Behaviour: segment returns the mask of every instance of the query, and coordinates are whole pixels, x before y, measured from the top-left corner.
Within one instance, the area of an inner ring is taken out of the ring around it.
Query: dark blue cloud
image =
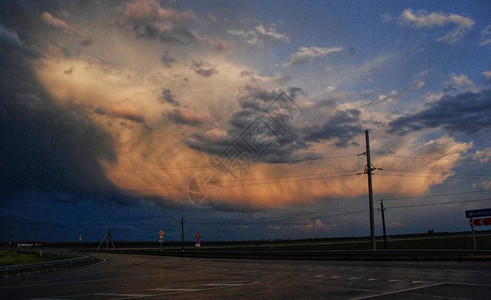
[[[305,140],[312,142],[319,142],[322,140],[330,140],[337,139],[335,145],[339,147],[346,147],[352,144],[356,145],[358,144],[352,140],[359,134],[363,133],[363,129],[360,122],[360,111],[355,109],[345,110],[338,110],[330,117],[328,117],[327,121],[320,125],[316,125],[302,129]]]
[[[483,90],[478,93],[469,92],[458,94],[454,96],[444,96],[439,101],[430,104],[423,110],[417,113],[405,115],[394,120],[389,123],[389,132],[404,135],[411,132],[432,128],[442,128],[450,133],[459,132],[469,134],[473,134],[483,129],[491,129],[491,90]]]
[[[335,144],[339,147],[346,147],[353,144],[357,145],[353,140],[358,135],[363,133],[360,121],[360,110],[338,110],[333,114],[326,117],[327,121],[319,125],[298,127],[293,124],[301,118],[307,117],[295,103],[296,112],[285,128],[276,122],[274,117],[267,111],[269,106],[281,95],[285,95],[294,102],[298,102],[298,96],[307,94],[301,87],[288,87],[284,93],[279,90],[268,90],[252,86],[246,86],[247,93],[238,99],[242,109],[233,114],[228,123],[232,126],[227,130],[228,138],[220,141],[206,139],[205,135],[201,133],[195,133],[194,138],[187,141],[189,147],[214,155],[219,155],[232,140],[247,151],[249,160],[271,163],[293,163],[308,160],[314,160],[323,157],[311,151],[311,143],[326,140],[336,140]],[[256,149],[246,140],[250,133],[258,131],[262,132],[251,137],[254,141],[259,140],[258,144],[267,145],[263,148]],[[330,100],[325,100],[317,106],[335,107],[335,103]]]

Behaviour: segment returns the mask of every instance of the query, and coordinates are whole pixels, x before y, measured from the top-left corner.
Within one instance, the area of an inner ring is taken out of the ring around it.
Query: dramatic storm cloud
[[[491,110],[489,24],[478,3],[455,4],[409,5],[376,1],[370,4],[317,1],[314,5],[273,1],[258,8],[244,1],[229,5],[216,1],[182,2],[153,0],[95,1],[80,2],[66,1],[4,1],[0,3],[0,184],[2,195],[0,225],[4,228],[0,240],[17,239],[72,240],[73,232],[86,231],[94,240],[110,226],[125,239],[153,239],[155,229],[165,224],[172,239],[179,237],[174,221],[184,215],[202,227],[210,239],[252,239],[366,234],[366,197],[366,175],[359,175],[365,168],[365,129],[370,131],[373,164],[385,171],[375,171],[374,189],[377,196],[396,199],[463,192],[484,193],[467,204],[441,204],[450,209],[430,218],[423,212],[393,210],[394,229],[401,233],[418,231],[439,216],[460,216],[465,208],[481,205],[489,186],[489,136]],[[211,209],[202,209],[193,199],[209,192],[217,202]],[[408,201],[415,205],[445,202],[456,200],[451,196],[444,198],[415,198]],[[445,230],[462,230],[467,224],[460,222],[444,225]],[[357,216],[354,226],[348,219],[351,213]]]

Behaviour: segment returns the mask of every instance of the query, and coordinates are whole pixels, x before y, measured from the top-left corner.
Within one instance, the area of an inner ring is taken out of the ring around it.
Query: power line
[[[380,176],[387,176],[398,177],[402,177],[429,178],[439,179],[442,177],[440,176],[433,176],[417,175],[399,174],[377,174]],[[453,179],[460,179],[464,180],[465,179],[474,180],[478,180],[482,179],[482,177],[472,176],[452,176]]]
[[[447,172],[427,171],[413,171],[394,169],[390,169],[384,168],[384,171],[400,172],[405,173],[405,172],[410,173],[420,173],[439,174],[446,175],[459,176],[463,176],[482,177],[491,177],[491,175],[489,174],[471,174],[461,173]]]
[[[430,195],[420,196],[406,197],[388,198],[384,198],[384,201],[406,200],[409,199],[429,198],[443,196],[457,195],[464,194],[478,193],[485,192],[491,192],[491,190],[481,190],[477,191],[467,191],[463,192],[447,193]]]
[[[299,174],[280,176],[255,178],[243,179],[236,181],[223,181],[222,183],[246,182],[249,181],[258,181],[274,179],[293,178],[301,177],[299,179],[293,180],[282,180],[267,182],[260,182],[245,184],[240,184],[226,185],[221,187],[245,186],[249,185],[268,184],[287,182],[292,182],[306,180],[320,180],[320,179],[337,177],[354,176],[354,173],[357,170],[349,170],[345,171],[333,171],[320,173],[310,174]],[[153,187],[157,188],[169,186],[186,186],[190,183],[169,183],[165,184],[149,184],[145,185],[125,186],[125,188],[132,188],[132,189]],[[109,189],[113,189],[113,187],[95,187],[88,186],[84,187],[76,187],[82,189],[103,189],[107,188]],[[340,173],[353,173],[353,174],[340,175],[334,176],[327,176],[333,174],[338,174]]]
[[[107,172],[129,172],[152,171],[160,171],[171,170],[188,169],[211,168],[215,168],[218,166],[214,165],[202,165],[198,166],[181,166],[173,167],[151,168],[146,168],[124,169],[110,169],[104,170]],[[354,154],[348,154],[346,155],[330,156],[314,159],[306,160],[298,162],[283,162],[281,163],[290,164],[295,164],[308,162],[322,160],[334,159],[350,157],[355,157],[358,155]]]
[[[443,205],[447,205],[472,202],[486,201],[491,200],[491,198],[484,198],[482,199],[474,199],[457,201],[449,202],[441,202],[437,203],[421,204],[409,205],[397,206],[387,207],[387,209],[400,208],[422,207],[429,206]]]
[[[275,224],[282,219],[277,220],[258,220],[254,221],[236,222],[230,222],[226,221],[220,222],[211,222],[189,221],[189,223],[200,225],[228,225],[233,226],[248,225],[252,225]],[[367,211],[365,210],[360,210],[358,211],[349,212],[341,214],[329,215],[317,217],[315,219],[322,218],[333,218],[362,213]],[[308,225],[314,223],[302,222],[290,222],[288,223],[282,223],[278,225]]]
[[[194,224],[203,225],[226,225],[230,226],[251,225],[260,225],[275,224],[286,218],[291,218],[297,215],[287,215],[272,219],[260,220],[249,221],[241,222],[231,222],[227,221],[219,222],[214,222],[188,221]],[[486,201],[491,200],[491,198],[484,198],[482,199],[473,199],[450,202],[444,202],[425,204],[409,205],[397,206],[385,207],[385,209],[400,208],[406,208],[421,207],[430,206],[445,205],[465,203],[473,202]],[[355,211],[352,211],[340,214],[326,214],[328,215],[321,214],[312,216],[312,215],[306,216],[309,218],[314,218],[318,219],[325,218],[334,218],[346,216],[356,214],[365,213],[367,210],[359,210]],[[294,222],[284,223],[278,224],[283,226],[302,225],[306,225],[313,224],[310,222]],[[365,203],[360,203],[348,206],[325,210],[326,211],[331,211],[343,208],[353,207],[361,205],[365,205]]]
[[[432,160],[436,161],[443,160],[450,160],[469,161],[476,162],[480,160],[481,158],[472,159],[468,158],[464,159],[465,158],[445,158],[431,157],[413,156],[409,156],[389,155],[380,155],[376,154],[373,156],[380,157],[396,158],[401,159],[411,159],[428,160]],[[374,152],[374,153],[378,153],[377,152]],[[381,153],[382,152],[378,152],[379,153]]]
[[[304,217],[315,218],[322,218],[329,217],[323,214],[326,212],[330,212],[343,209],[364,205],[366,204],[364,200],[362,203],[358,203],[350,205],[338,207],[333,208],[324,210],[320,212],[321,211],[307,212],[299,212],[292,214],[288,214],[280,216],[275,217],[275,220],[278,221],[282,219],[288,218],[292,218],[300,216]]]

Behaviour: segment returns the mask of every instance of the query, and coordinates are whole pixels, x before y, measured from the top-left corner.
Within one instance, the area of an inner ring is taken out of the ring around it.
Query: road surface
[[[491,262],[362,262],[328,261],[250,260],[211,259],[98,254],[104,261],[95,265],[12,278],[0,279],[0,299],[180,299],[209,299],[213,298],[232,299],[284,299],[423,299],[488,299],[491,294]]]

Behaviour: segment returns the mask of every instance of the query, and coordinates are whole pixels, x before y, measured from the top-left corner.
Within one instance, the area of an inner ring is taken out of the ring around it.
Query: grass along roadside
[[[21,265],[38,263],[46,261],[46,259],[38,255],[27,253],[21,253],[14,251],[4,250],[0,250],[0,266]]]

